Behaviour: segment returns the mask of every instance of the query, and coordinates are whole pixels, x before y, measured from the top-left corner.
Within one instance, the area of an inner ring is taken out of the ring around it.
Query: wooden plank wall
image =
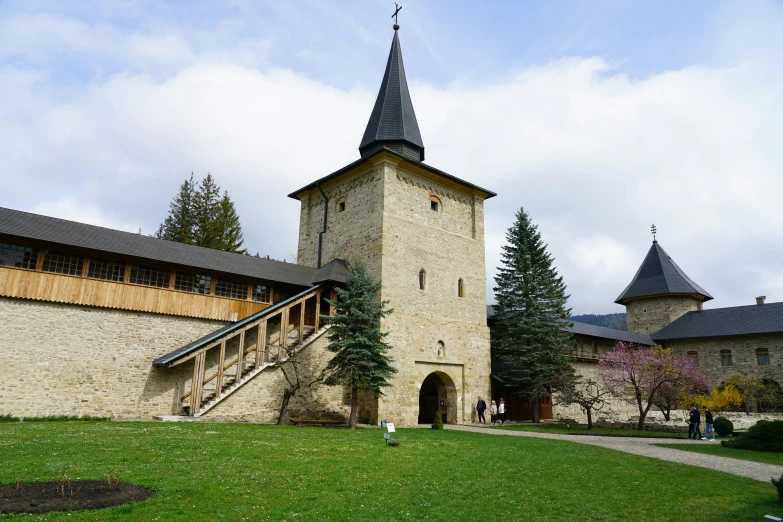
[[[260,303],[143,286],[97,280],[73,276],[38,272],[13,268],[0,267],[0,296],[137,311],[167,314],[190,317],[228,321],[241,319],[272,305],[267,303]]]

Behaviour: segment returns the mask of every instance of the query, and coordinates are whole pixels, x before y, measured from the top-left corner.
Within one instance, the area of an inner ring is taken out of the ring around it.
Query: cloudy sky
[[[613,302],[633,276],[650,245],[650,224],[658,225],[660,243],[687,274],[715,297],[707,307],[752,304],[756,295],[783,302],[783,39],[783,5],[779,2],[479,2],[407,0],[399,18],[406,70],[429,164],[499,193],[485,205],[489,294],[501,244],[516,210],[523,205],[537,223],[569,288],[574,313],[610,313],[624,310]],[[299,205],[285,194],[358,158],[357,148],[379,86],[392,36],[393,1],[270,1],[192,2],[98,1],[0,1],[0,206],[134,231],[153,232],[166,214],[169,200],[192,170],[198,178],[210,171],[237,202],[249,250],[289,261],[296,250]]]

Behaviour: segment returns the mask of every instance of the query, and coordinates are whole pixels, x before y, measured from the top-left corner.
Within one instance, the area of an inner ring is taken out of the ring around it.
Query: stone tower
[[[659,330],[690,311],[700,310],[703,302],[713,299],[709,294],[690,279],[663,249],[655,239],[652,245],[634,278],[615,302],[626,306],[626,314],[628,330],[636,333],[651,334]]]
[[[375,278],[383,282],[381,299],[388,300],[395,312],[383,321],[397,373],[382,397],[376,400],[377,418],[406,425],[432,421],[434,414],[445,414],[449,424],[470,421],[474,396],[487,396],[490,388],[490,349],[486,313],[483,202],[496,194],[423,163],[424,147],[406,82],[397,24],[379,93],[359,148],[361,157],[357,161],[288,195],[301,202],[298,263],[319,268],[334,259],[363,260]]]

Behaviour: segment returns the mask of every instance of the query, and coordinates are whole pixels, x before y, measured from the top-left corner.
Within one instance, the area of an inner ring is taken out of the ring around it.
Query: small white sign
[[[393,423],[387,423],[387,429],[389,433],[393,433],[395,432],[395,428]]]

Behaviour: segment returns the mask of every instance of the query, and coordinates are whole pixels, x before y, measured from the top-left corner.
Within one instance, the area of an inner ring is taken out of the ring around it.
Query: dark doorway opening
[[[443,387],[442,381],[435,373],[431,373],[424,381],[420,390],[419,403],[419,411],[418,424],[431,424],[434,420],[435,413],[439,411],[439,401],[438,384]]]

